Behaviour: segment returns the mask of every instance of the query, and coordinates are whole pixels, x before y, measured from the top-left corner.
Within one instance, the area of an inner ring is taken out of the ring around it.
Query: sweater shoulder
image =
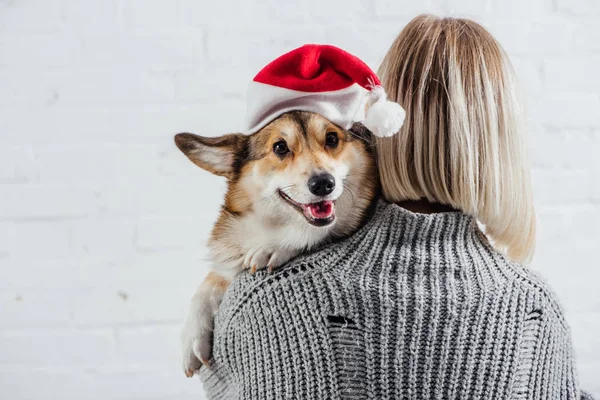
[[[529,292],[537,307],[548,317],[549,317],[568,331],[568,326],[565,318],[563,309],[558,297],[545,277],[540,272],[520,264],[508,262],[508,267],[512,270],[525,291]]]

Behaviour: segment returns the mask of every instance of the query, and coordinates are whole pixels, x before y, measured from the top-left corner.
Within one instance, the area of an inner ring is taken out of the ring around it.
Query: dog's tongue
[[[321,202],[309,204],[304,207],[306,207],[305,211],[309,213],[310,216],[316,219],[324,219],[329,218],[333,215],[334,211],[334,206],[333,201],[323,201]]]

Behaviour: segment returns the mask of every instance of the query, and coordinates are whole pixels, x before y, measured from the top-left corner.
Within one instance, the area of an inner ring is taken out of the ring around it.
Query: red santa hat
[[[377,76],[363,61],[349,53],[334,46],[326,45],[307,44],[283,55],[271,62],[259,72],[249,86],[247,100],[247,134],[255,133],[282,114],[294,110],[308,111],[318,113],[344,129],[349,129],[354,122],[362,122],[375,136],[386,137],[394,135],[401,127],[406,113],[399,104],[387,100],[387,96]]]

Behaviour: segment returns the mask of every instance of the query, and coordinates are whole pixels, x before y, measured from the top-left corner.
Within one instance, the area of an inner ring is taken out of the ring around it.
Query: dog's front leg
[[[279,248],[274,251],[269,260],[268,265],[268,269],[270,272],[279,267],[285,264],[292,259],[299,255],[303,250],[299,249]]]
[[[196,292],[191,301],[187,317],[181,334],[182,348],[182,356],[183,368],[186,376],[191,377],[195,372],[199,370],[202,364],[208,366],[211,357],[214,320],[215,315],[221,302],[223,295],[231,281],[214,272],[210,272],[205,279]]]
[[[300,249],[279,248],[275,248],[271,247],[257,247],[250,250],[246,256],[242,268],[250,270],[250,273],[253,273],[260,269],[267,268],[270,273],[275,269],[283,265],[301,253]]]

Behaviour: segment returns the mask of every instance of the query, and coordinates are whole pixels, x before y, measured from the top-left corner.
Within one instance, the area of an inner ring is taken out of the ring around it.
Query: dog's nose
[[[327,173],[317,175],[313,175],[308,182],[308,187],[311,193],[318,196],[324,196],[328,195],[334,191],[335,187],[335,178],[331,174]]]

